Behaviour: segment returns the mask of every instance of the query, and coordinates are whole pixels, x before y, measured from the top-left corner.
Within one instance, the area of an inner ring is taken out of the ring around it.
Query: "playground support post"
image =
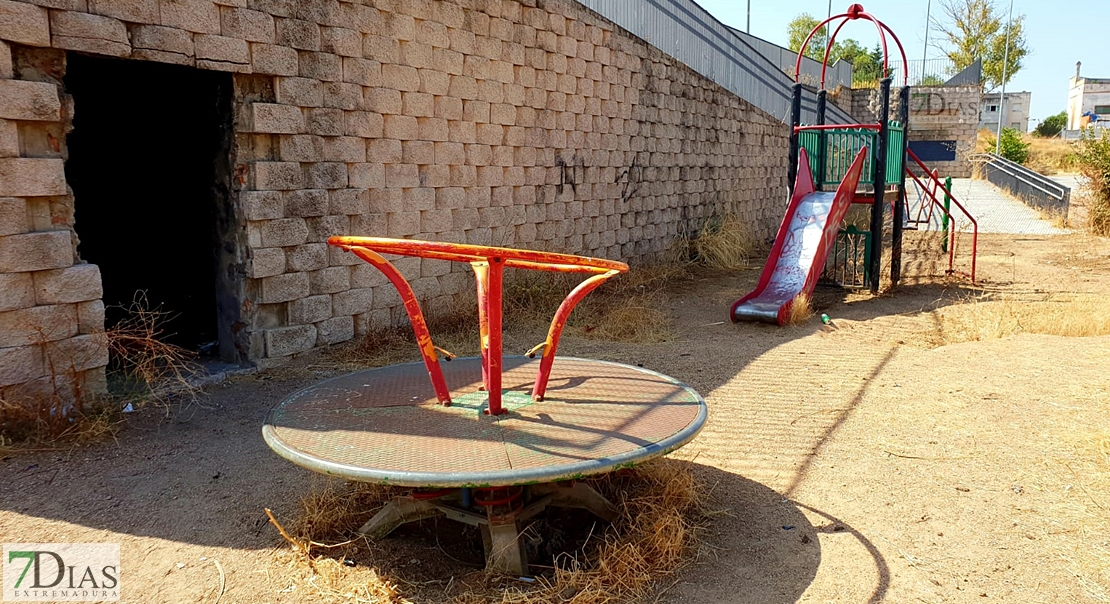
[[[799,153],[799,134],[797,130],[801,120],[801,107],[802,85],[799,81],[793,85],[791,110],[790,127],[789,160],[787,179],[788,191],[788,198],[793,194],[794,186],[797,174]]]
[[[892,238],[891,281],[893,287],[899,283],[902,263],[902,251],[903,223],[905,219],[906,187],[904,170],[900,175],[896,199],[894,203],[892,218]],[[901,166],[907,166],[909,100],[909,85],[904,85],[899,92],[899,104],[898,119],[903,129],[903,133],[900,152],[901,156]]]
[[[871,212],[871,237],[872,243],[869,260],[870,270],[870,291],[877,294],[881,284],[882,231],[885,206],[884,195],[886,172],[886,161],[889,143],[889,107],[891,78],[888,74],[880,83],[879,133],[874,156],[873,173],[874,200]]]
[[[819,191],[825,181],[828,161],[827,154],[827,131],[822,129],[817,132],[818,142],[816,181]],[[827,90],[823,89],[818,92],[817,97],[816,125],[825,125],[826,121],[827,101]]]

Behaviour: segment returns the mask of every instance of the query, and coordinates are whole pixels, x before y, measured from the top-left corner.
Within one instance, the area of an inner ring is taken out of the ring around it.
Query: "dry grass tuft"
[[[1100,296],[1059,294],[1046,297],[1042,300],[1027,301],[1006,297],[995,299],[984,297],[970,300],[965,304],[951,306],[935,311],[937,322],[935,338],[938,345],[1003,338],[1021,333],[1030,333],[1074,337],[1110,335],[1110,300]]]
[[[1078,169],[1074,143],[1060,138],[1043,138],[1024,135],[1024,140],[1030,144],[1029,155],[1025,165],[1030,169],[1044,175],[1050,175],[1068,172],[1074,172]]]
[[[680,260],[706,266],[711,268],[729,270],[747,267],[759,247],[748,223],[735,215],[713,216],[705,222],[699,232],[694,236],[685,233],[679,237],[675,249]]]
[[[809,320],[814,314],[809,295],[803,292],[797,295],[793,300],[785,323],[786,325],[797,326],[802,324]]]
[[[637,468],[614,472],[588,481],[622,510],[619,519],[599,533],[589,532],[582,547],[556,555],[554,560],[532,560],[534,570],[547,569],[531,586],[513,583],[508,588],[500,576],[482,571],[453,578],[445,591],[456,603],[501,602],[508,604],[527,604],[568,601],[578,604],[594,604],[641,599],[650,593],[658,580],[671,575],[689,563],[703,515],[704,495],[686,463],[662,458]],[[303,586],[330,601],[383,603],[407,602],[398,584],[419,586],[419,577],[393,580],[371,565],[351,565],[352,559],[373,560],[372,542],[357,536],[354,531],[395,491],[356,483],[343,484],[332,481],[302,500],[300,517],[292,523],[290,539],[296,544],[280,580],[294,586]],[[338,542],[326,546],[321,541]]]

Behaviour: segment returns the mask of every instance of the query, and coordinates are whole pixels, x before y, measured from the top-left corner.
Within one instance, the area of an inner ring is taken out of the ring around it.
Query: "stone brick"
[[[278,144],[279,160],[293,162],[309,162],[318,161],[323,158],[323,138],[315,135],[283,135],[278,138]]]
[[[308,240],[309,230],[303,218],[287,218],[263,221],[259,223],[259,229],[262,247],[283,247],[303,244]]]
[[[366,161],[366,144],[364,139],[356,137],[351,137],[339,136],[337,137],[328,137],[324,139],[324,159],[328,161],[338,161],[350,163],[360,163]]]
[[[453,142],[435,142],[435,163],[442,165],[460,165],[466,163],[466,156],[464,144]]]
[[[403,151],[402,141],[386,138],[380,138],[369,141],[367,148],[367,161],[371,162],[390,163],[400,163]]]
[[[359,289],[349,289],[335,293],[332,297],[332,310],[334,316],[355,315],[371,310],[373,303],[373,290],[370,288],[361,288]]]
[[[0,348],[0,386],[7,386],[29,382],[45,375],[46,371],[42,351],[42,346],[36,346],[30,345],[4,348]]]
[[[287,217],[305,217],[326,215],[328,211],[328,191],[320,189],[303,189],[286,193],[285,210]]]
[[[302,133],[306,131],[304,116],[300,106],[260,103],[252,103],[251,108],[251,118],[250,131],[259,133],[290,134]]]
[[[420,213],[416,211],[410,212],[395,212],[388,215],[388,237],[399,238],[409,237],[420,232]]]
[[[414,140],[418,138],[419,131],[417,118],[405,115],[384,115],[384,136],[389,139],[408,140]]]
[[[267,277],[262,279],[262,303],[272,303],[285,302],[309,296],[309,273],[296,272]]]
[[[311,242],[323,242],[332,236],[349,234],[349,220],[347,216],[332,216],[313,217],[306,219],[309,229],[309,236],[308,240]]]
[[[418,166],[411,164],[392,164],[385,167],[386,186],[400,188],[409,188],[419,186],[419,173]]]
[[[31,46],[42,47],[49,47],[51,43],[50,36],[50,24],[48,18],[48,12],[45,8],[8,0],[0,0],[0,39]]]
[[[316,23],[295,19],[277,19],[276,24],[277,44],[288,46],[300,50],[319,51],[321,39],[320,28]]]
[[[136,25],[131,29],[132,39],[132,45],[136,50],[145,49],[178,54],[188,57],[193,57],[195,53],[193,38],[188,32],[174,28],[151,25]]]
[[[434,96],[428,93],[410,92],[405,92],[402,96],[402,112],[404,115],[417,117],[430,117],[434,116]]]
[[[343,81],[366,87],[374,87],[381,86],[382,82],[381,65],[378,61],[360,58],[356,58],[344,57],[342,61]]]
[[[32,224],[27,204],[23,199],[13,198],[0,198],[0,236],[25,233],[32,230]]]
[[[48,343],[43,346],[44,359],[47,367],[53,367],[55,372],[69,374],[107,365],[109,360],[108,339],[103,333],[81,335]]]
[[[10,46],[7,42],[0,41],[0,78],[6,79],[10,79],[14,77],[14,71]]]
[[[72,303],[82,302],[102,298],[103,290],[100,271],[98,266],[93,264],[82,264],[62,269],[40,271],[33,273],[36,303],[40,305]]]
[[[329,192],[329,200],[328,213],[335,215],[360,215],[369,212],[369,190],[362,188],[349,188],[347,189],[334,190]]]
[[[368,109],[381,114],[401,114],[403,105],[401,91],[389,88],[369,88],[364,93],[364,98]]]
[[[329,53],[303,51],[299,53],[300,76],[321,80],[327,82],[342,81],[342,61],[340,57]]]
[[[309,110],[308,114],[307,123],[308,131],[314,134],[325,136],[339,136],[343,135],[345,125],[344,114],[341,109],[333,108],[315,108]]]
[[[296,300],[290,301],[288,307],[289,323],[295,325],[302,325],[316,323],[331,318],[332,314],[331,296],[327,294],[309,296]]]
[[[19,346],[28,346],[72,337],[77,334],[78,322],[75,304],[39,306],[0,313],[0,349]]]
[[[354,163],[348,165],[348,186],[363,189],[376,188],[385,186],[384,165],[380,163]]]
[[[267,358],[275,358],[290,355],[308,350],[314,347],[316,343],[316,328],[312,325],[302,325],[289,327],[269,329],[265,331],[265,353]]]
[[[317,346],[323,346],[351,340],[354,336],[354,320],[352,316],[339,316],[321,322],[316,324],[317,332]]]
[[[300,72],[297,51],[291,48],[277,45],[260,43],[250,43],[250,49],[253,73],[284,76],[297,76]]]
[[[0,118],[16,120],[39,120],[56,121],[60,120],[60,103],[57,86],[51,83],[13,80],[0,80]]]
[[[91,300],[77,304],[78,322],[78,330],[80,334],[101,333],[105,331],[105,306],[103,300]]]
[[[409,164],[425,165],[434,163],[434,143],[427,141],[404,141],[402,144],[402,162]]]
[[[92,14],[64,11],[53,11],[50,16],[51,42],[54,47],[72,50],[83,51],[122,57],[130,55],[131,47],[126,28],[122,21],[107,17]]]
[[[285,218],[283,198],[280,191],[241,191],[240,196],[240,201],[243,208],[245,218],[251,221]]]
[[[253,248],[249,266],[248,276],[257,279],[281,274],[285,272],[285,252],[280,248]]]
[[[324,107],[344,109],[349,111],[359,109],[363,107],[363,87],[355,84],[340,82],[327,82],[324,86]]]
[[[302,188],[303,172],[300,164],[296,162],[255,162],[251,164],[254,175],[254,188],[261,190],[290,190]]]
[[[0,197],[24,197],[65,195],[68,191],[65,182],[63,160],[50,158],[0,158]]]
[[[390,64],[382,64],[382,82],[401,91],[408,92],[415,92],[420,90],[420,81],[419,74],[416,68],[410,66]]]
[[[186,31],[198,33],[218,34],[221,30],[219,7],[210,0],[159,0],[161,24],[168,27],[178,28]]]
[[[318,162],[309,165],[305,173],[305,186],[313,188],[324,189],[338,189],[348,187],[347,168],[346,164],[338,162]]]
[[[342,27],[324,27],[321,31],[321,51],[331,53],[343,57],[363,57],[363,40],[360,32]]]
[[[323,103],[323,83],[315,79],[296,77],[278,77],[275,83],[275,96],[278,103],[306,107],[320,107]]]
[[[221,17],[221,35],[251,42],[273,43],[275,39],[275,24],[272,16],[264,12],[242,8],[221,7],[220,11]]]
[[[195,38],[195,55],[198,60],[206,60],[224,63],[250,64],[250,52],[248,43],[240,39],[223,36],[204,34],[197,34]]]
[[[328,267],[327,256],[327,243],[317,242],[286,248],[286,266],[288,271],[314,271]]]
[[[26,272],[24,273],[0,273],[0,312],[28,308],[35,305],[35,300],[32,273]]]
[[[373,139],[380,138],[384,132],[384,120],[381,114],[364,111],[355,111],[344,113],[346,127],[344,131],[345,135]]]
[[[349,289],[349,269],[344,266],[336,266],[327,268],[309,273],[310,281],[311,295],[328,294],[342,292]]]
[[[4,236],[0,238],[0,273],[12,273],[45,270],[67,267],[73,265],[74,253],[70,231],[50,231]]]

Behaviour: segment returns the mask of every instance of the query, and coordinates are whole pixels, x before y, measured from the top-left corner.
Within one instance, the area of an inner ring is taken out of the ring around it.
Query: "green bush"
[[[1034,130],[1036,136],[1047,138],[1053,137],[1059,134],[1065,128],[1067,121],[1067,116],[1066,111],[1055,115],[1050,116],[1044,119]]]
[[[1093,129],[1088,129],[1077,147],[1076,158],[1081,172],[1086,179],[1091,196],[1088,206],[1088,226],[1093,233],[1110,237],[1110,136],[1105,130],[1098,137],[1093,133]]]
[[[1010,128],[1003,128],[1001,137],[1000,154],[1002,157],[1018,164],[1024,164],[1028,160],[1030,143],[1023,141],[1021,134],[1017,130]],[[993,152],[997,145],[995,137],[988,137],[986,142],[988,152]]]

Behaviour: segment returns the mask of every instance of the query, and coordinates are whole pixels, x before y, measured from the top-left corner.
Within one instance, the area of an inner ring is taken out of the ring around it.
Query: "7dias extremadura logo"
[[[3,590],[0,601],[118,601],[120,592],[120,544],[62,543],[25,543],[21,544],[3,544]]]

